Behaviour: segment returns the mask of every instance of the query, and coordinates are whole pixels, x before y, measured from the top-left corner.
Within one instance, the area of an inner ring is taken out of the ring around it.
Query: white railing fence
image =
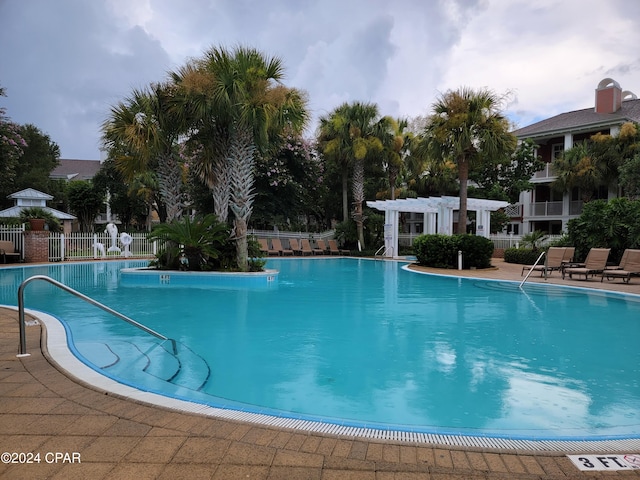
[[[103,232],[97,233],[74,232],[70,234],[51,233],[49,237],[49,261],[76,260],[110,258],[138,258],[153,257],[157,252],[160,245],[147,239],[147,233],[131,233],[132,240],[127,249],[117,238],[115,244],[109,235]]]
[[[252,229],[248,230],[248,234],[256,237],[257,238],[273,238],[287,239],[289,238],[300,239],[319,240],[317,239],[326,240],[333,239],[335,235],[335,230],[330,230],[322,232],[298,232],[274,230],[258,230]]]

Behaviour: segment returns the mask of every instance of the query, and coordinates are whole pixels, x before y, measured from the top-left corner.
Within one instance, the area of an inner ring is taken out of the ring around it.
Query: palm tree
[[[460,193],[458,233],[466,233],[467,203],[467,191],[470,165],[475,162],[492,162],[499,163],[507,161],[509,155],[516,149],[517,139],[511,134],[508,121],[500,112],[501,100],[496,94],[486,89],[475,91],[465,86],[458,90],[445,92],[433,105],[433,112],[424,131],[422,150],[427,156],[439,162],[453,161],[457,165]]]
[[[228,228],[226,224],[219,221],[214,214],[192,220],[188,215],[180,219],[175,220],[169,223],[162,223],[154,227],[148,236],[149,239],[167,242],[162,252],[157,255],[160,266],[169,269],[175,269],[181,267],[179,258],[183,255],[186,260],[184,267],[188,270],[201,270],[208,264],[219,257],[228,237]]]
[[[145,90],[135,90],[127,100],[111,108],[110,117],[102,126],[104,143],[110,151],[126,151],[130,155],[119,155],[116,161],[118,167],[128,179],[133,179],[136,175],[151,169],[156,172],[160,196],[166,208],[166,220],[171,221],[182,216],[182,189],[183,169],[177,153],[177,143],[181,132],[180,127],[170,109],[170,103],[173,93],[173,87],[168,84],[155,83]]]
[[[214,95],[215,77],[211,72],[207,71],[201,61],[193,61],[182,67],[178,71],[170,73],[171,79],[178,88],[173,101],[173,111],[183,126],[183,130],[188,132],[188,139],[185,145],[190,157],[189,167],[199,180],[210,189],[214,203],[214,212],[220,221],[226,222],[228,218],[229,204],[229,167],[227,161],[227,153],[229,149],[229,135],[228,126],[217,120],[217,113]]]
[[[201,138],[205,135],[214,139],[217,144],[210,149],[211,168],[201,164],[202,177],[208,177],[207,169],[216,174],[216,183],[223,187],[228,184],[229,207],[234,216],[233,232],[236,242],[238,267],[242,270],[248,270],[247,225],[252,212],[255,157],[269,146],[269,137],[286,128],[296,132],[301,131],[307,120],[306,101],[302,92],[282,86],[283,62],[277,57],[268,58],[254,48],[238,47],[231,51],[221,47],[210,49],[195,65],[210,83],[203,82],[206,88],[194,89],[196,96],[187,93],[187,103],[196,97],[202,107],[191,110],[196,121],[195,126]]]
[[[382,158],[387,171],[389,182],[391,200],[395,200],[395,191],[398,176],[404,164],[404,160],[411,142],[412,134],[406,131],[408,124],[407,120],[403,119],[394,119],[390,117],[384,117],[379,122],[381,138],[383,145]]]
[[[377,104],[355,102],[351,104],[345,103],[336,108],[331,114],[320,118],[319,137],[320,148],[327,160],[334,163],[341,169],[342,176],[343,216],[345,222],[348,217],[348,208],[347,189],[349,168],[353,167],[352,189],[353,193],[354,209],[353,217],[357,226],[360,245],[364,248],[363,210],[364,196],[364,160],[381,152],[383,148],[381,138],[382,125],[375,125],[378,114]]]

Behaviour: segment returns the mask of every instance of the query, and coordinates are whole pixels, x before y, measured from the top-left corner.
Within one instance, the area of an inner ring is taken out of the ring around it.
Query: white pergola
[[[452,235],[453,219],[453,211],[459,209],[460,202],[458,197],[444,196],[440,197],[434,197],[407,199],[367,201],[369,207],[385,212],[385,246],[386,256],[393,257],[398,251],[398,225],[400,212],[415,212],[424,214],[423,233],[430,234],[438,233],[448,235]],[[489,238],[490,226],[490,213],[508,206],[509,202],[472,198],[467,198],[467,207],[468,211],[476,211],[476,234]]]

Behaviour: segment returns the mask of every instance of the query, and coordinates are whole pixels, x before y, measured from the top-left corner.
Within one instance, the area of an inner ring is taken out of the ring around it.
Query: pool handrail
[[[525,277],[521,282],[519,285],[519,288],[523,288],[522,287],[529,277],[534,270],[534,267],[537,266],[540,261],[545,254],[546,252],[547,251],[543,251],[539,256]],[[545,278],[546,276],[546,268],[545,270]]]
[[[20,336],[20,344],[19,357],[27,356],[31,355],[26,352],[26,335],[24,305],[24,290],[27,285],[33,281],[38,280],[43,280],[105,311],[161,340],[170,342],[172,346],[173,354],[177,354],[177,348],[176,341],[161,334],[126,316],[95,300],[71,288],[64,284],[44,275],[35,275],[28,278],[21,283],[18,289],[19,332]]]

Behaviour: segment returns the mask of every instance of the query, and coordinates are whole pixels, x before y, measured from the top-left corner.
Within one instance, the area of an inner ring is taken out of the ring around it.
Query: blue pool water
[[[26,288],[25,306],[52,314],[66,323],[71,348],[88,364],[102,368],[106,375],[141,388],[212,405],[347,424],[419,431],[538,438],[640,437],[640,301],[639,297],[559,287],[527,284],[523,293],[515,283],[432,276],[407,271],[397,262],[329,258],[325,259],[269,259],[267,267],[280,271],[278,281],[272,288],[194,288],[158,284],[122,286],[119,269],[147,265],[137,261],[51,265],[0,270],[0,304],[16,305],[17,285],[31,275],[46,274],[179,342],[177,358],[154,338],[44,282],[34,282]]]

